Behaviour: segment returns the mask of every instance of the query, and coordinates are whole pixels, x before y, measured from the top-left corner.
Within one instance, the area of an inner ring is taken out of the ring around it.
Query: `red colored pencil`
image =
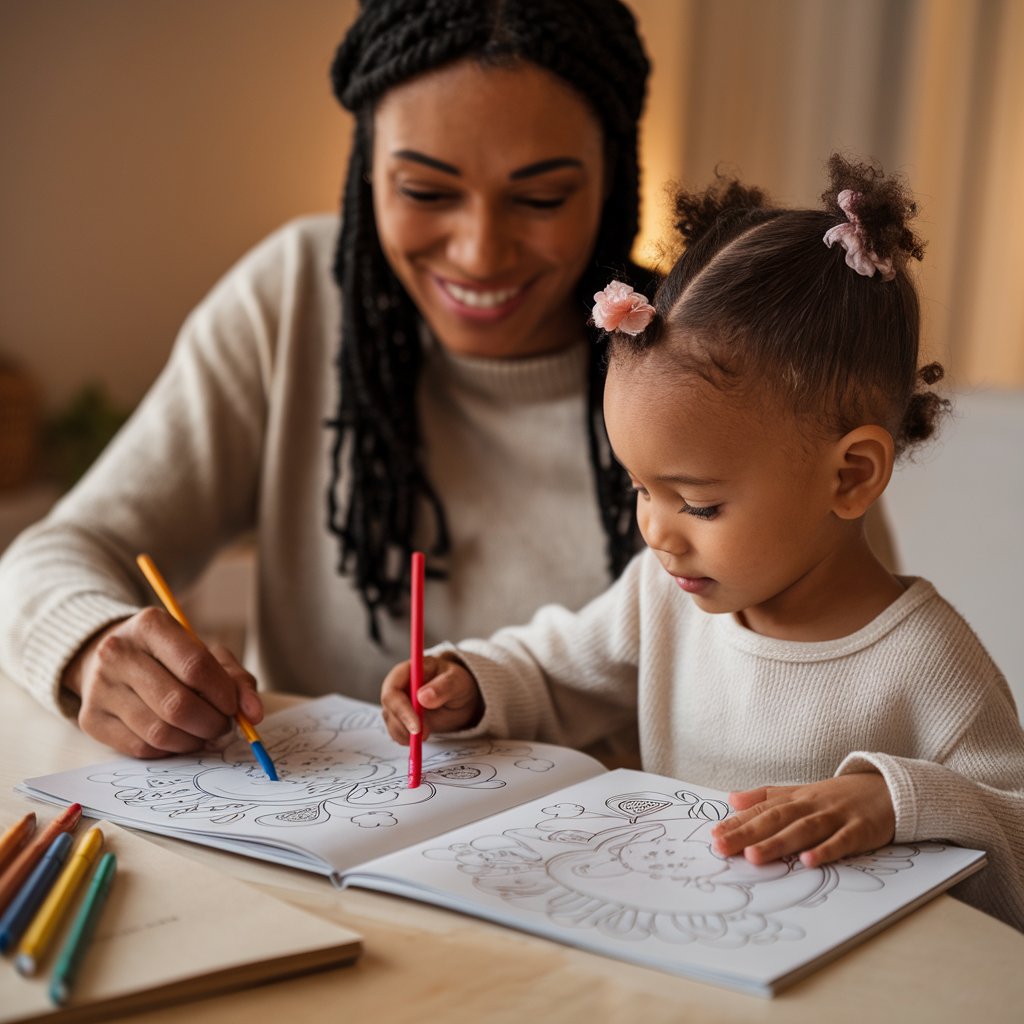
[[[55,838],[63,832],[73,832],[82,815],[82,804],[73,803],[54,819],[40,832],[31,841],[6,868],[0,876],[0,913],[4,910]]]
[[[423,622],[424,554],[420,552],[413,552],[411,558],[410,654],[410,700],[419,720],[421,732],[410,735],[409,754],[408,788],[419,788],[422,776],[422,740],[423,712],[418,699],[418,691],[423,679]]]
[[[0,872],[8,864],[29,839],[35,830],[36,826],[36,817],[35,812],[28,812],[17,822],[6,829],[0,839]]]

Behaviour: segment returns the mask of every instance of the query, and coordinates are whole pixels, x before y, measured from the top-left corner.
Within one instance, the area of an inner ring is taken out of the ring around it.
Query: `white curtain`
[[[666,230],[665,184],[674,180],[700,187],[720,168],[763,187],[783,202],[816,204],[824,185],[824,163],[833,150],[878,160],[886,170],[903,173],[921,202],[917,228],[929,245],[920,272],[926,353],[944,362],[953,388],[1024,387],[1024,4],[1024,0],[630,0],[655,65],[642,141],[645,210],[639,256],[651,261]]]

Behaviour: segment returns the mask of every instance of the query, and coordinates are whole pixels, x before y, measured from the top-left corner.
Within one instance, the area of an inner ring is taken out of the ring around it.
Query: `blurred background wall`
[[[0,354],[16,358],[33,374],[47,410],[60,406],[87,381],[98,380],[121,405],[133,405],[156,375],[187,311],[245,249],[292,215],[337,207],[350,122],[331,97],[326,73],[335,46],[355,12],[355,0],[0,0]],[[920,228],[930,245],[921,271],[928,347],[947,362],[956,386],[1024,387],[1024,299],[1018,253],[1024,225],[1024,195],[1018,185],[1024,164],[1024,2],[1020,0],[632,0],[655,67],[643,135],[644,217],[639,253],[650,260],[665,226],[667,180],[704,184],[717,166],[760,184],[784,201],[815,202],[823,186],[823,162],[833,148],[869,156],[905,173],[921,198]]]

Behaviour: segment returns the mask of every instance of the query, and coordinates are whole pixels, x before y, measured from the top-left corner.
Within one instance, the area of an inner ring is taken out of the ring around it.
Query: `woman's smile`
[[[497,288],[489,288],[460,284],[436,275],[432,276],[446,304],[455,314],[472,320],[490,322],[501,320],[519,307],[529,285]]]

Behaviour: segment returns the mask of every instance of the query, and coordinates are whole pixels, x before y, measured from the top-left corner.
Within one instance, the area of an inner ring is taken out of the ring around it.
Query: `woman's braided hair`
[[[334,433],[328,501],[329,528],[339,536],[339,572],[352,573],[369,615],[371,636],[379,641],[378,610],[400,615],[407,591],[409,556],[424,508],[434,527],[428,553],[437,560],[450,548],[443,505],[423,470],[415,395],[421,360],[418,311],[389,266],[378,242],[369,181],[373,105],[390,89],[434,68],[470,57],[487,66],[513,66],[525,61],[549,70],[575,88],[597,115],[605,134],[611,180],[592,259],[577,288],[582,324],[596,291],[617,271],[639,281],[651,277],[630,263],[629,252],[638,227],[637,133],[649,67],[631,12],[617,0],[362,0],[359,14],[337,52],[331,71],[334,94],[357,117],[333,272],[344,299],[337,369],[341,391],[337,416],[327,423]],[[601,411],[606,338],[595,331],[590,351],[587,429],[598,503],[606,535],[609,571],[617,576],[637,544],[627,480],[608,450]],[[344,462],[350,465],[348,492],[341,502],[338,492]]]

